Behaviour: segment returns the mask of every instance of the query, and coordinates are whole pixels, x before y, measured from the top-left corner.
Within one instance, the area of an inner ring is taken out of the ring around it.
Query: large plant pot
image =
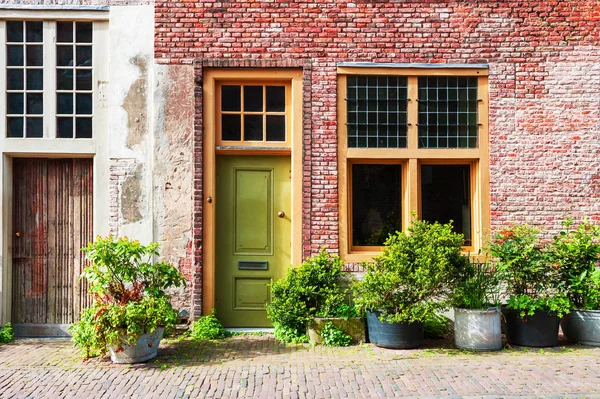
[[[322,343],[321,332],[326,323],[330,322],[341,329],[345,333],[351,336],[354,344],[362,343],[366,342],[364,319],[359,317],[353,317],[349,318],[314,318],[307,328],[307,333],[310,342],[320,344]]]
[[[561,323],[562,329],[565,336],[568,340],[587,345],[600,346],[600,310],[587,310],[585,311],[579,310],[572,311],[564,317]]]
[[[162,338],[164,331],[163,327],[158,328],[150,334],[142,334],[138,339],[136,345],[129,345],[124,343],[122,346],[123,350],[119,351],[117,347],[109,347],[112,362],[119,364],[130,364],[144,362],[156,357],[160,341]]]
[[[555,312],[536,311],[533,316],[527,316],[524,320],[520,316],[520,311],[509,309],[503,307],[502,312],[505,318],[506,324],[506,336],[508,343],[521,346],[540,347],[548,347],[557,345],[560,320]]]
[[[370,342],[380,347],[392,349],[407,349],[419,347],[424,343],[424,325],[422,322],[406,323],[391,323],[381,322],[377,317],[383,312],[379,311],[367,312],[367,317],[368,333]]]
[[[457,308],[454,309],[455,314],[454,325],[455,345],[457,348],[476,351],[493,351],[502,349],[501,322],[501,312],[499,307],[495,307],[485,310],[476,310]]]

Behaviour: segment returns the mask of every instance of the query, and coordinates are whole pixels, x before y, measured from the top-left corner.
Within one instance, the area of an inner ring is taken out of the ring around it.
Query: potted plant
[[[586,219],[576,227],[571,217],[562,223],[564,228],[553,240],[550,250],[550,259],[558,271],[561,288],[567,295],[572,307],[571,312],[562,319],[561,324],[565,337],[570,340],[589,345],[600,346],[600,270],[597,266],[600,252],[600,227],[592,224]]]
[[[424,320],[446,307],[449,296],[451,283],[466,262],[466,257],[460,252],[464,239],[462,235],[453,232],[452,224],[429,223],[425,221],[413,221],[406,232],[398,232],[387,239],[382,254],[374,258],[374,262],[364,264],[365,270],[364,278],[355,284],[356,304],[365,309],[367,316],[368,335],[371,342],[378,346],[397,349],[418,347],[424,342]]]
[[[544,347],[556,345],[558,340],[558,331],[560,318],[570,310],[569,301],[565,293],[559,290],[558,280],[556,271],[549,260],[544,247],[539,241],[538,230],[527,225],[513,225],[493,235],[487,249],[505,290],[504,294],[508,297],[508,303],[502,310],[506,323],[506,336],[509,343],[522,346]]]
[[[164,262],[154,262],[153,258],[158,255],[159,243],[143,245],[126,237],[115,240],[110,236],[105,238],[100,237],[83,249],[91,263],[84,270],[83,276],[87,279],[93,300],[93,305],[81,312],[80,321],[71,326],[74,344],[82,349],[85,357],[97,356],[105,353],[108,347],[113,363],[136,363],[155,358],[164,329],[175,324],[178,312],[171,306],[167,289],[184,285],[183,275],[172,265]]]
[[[452,298],[452,304],[454,308],[454,328],[455,346],[461,349],[480,351],[502,350],[501,321],[501,313],[499,305],[500,301],[499,296],[500,290],[498,277],[495,268],[488,264],[470,260],[461,271],[453,289]]]

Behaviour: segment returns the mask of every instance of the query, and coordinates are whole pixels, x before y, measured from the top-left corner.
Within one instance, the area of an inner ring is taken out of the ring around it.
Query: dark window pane
[[[285,112],[285,86],[266,86],[266,112]]]
[[[73,90],[73,69],[57,69],[57,90]]]
[[[69,21],[70,22],[57,22],[57,43],[73,43],[73,23]]]
[[[7,90],[23,90],[24,86],[24,73],[23,69],[8,69],[7,72]]]
[[[73,118],[70,118],[60,117],[58,118],[57,119],[57,137],[60,138],[73,138]]]
[[[91,43],[92,41],[92,23],[90,22],[80,22],[76,23],[76,42],[79,43]]]
[[[85,69],[87,70],[77,70],[76,73],[76,89],[79,90],[92,90],[92,70],[91,70]]]
[[[27,93],[27,114],[38,115],[43,114],[43,94],[39,93]]]
[[[43,42],[43,27],[41,21],[27,21],[26,24],[26,41],[30,43],[39,43]]]
[[[7,66],[24,66],[24,51],[22,45],[8,45],[7,48]]]
[[[257,112],[263,111],[263,86],[244,86],[244,111]]]
[[[454,223],[454,230],[465,235],[465,245],[471,245],[471,218],[470,165],[421,165],[422,219],[432,222],[448,223],[451,219]]]
[[[27,69],[27,90],[43,90],[43,69]]]
[[[78,118],[80,117],[76,118],[76,128],[75,137],[78,138],[92,138],[92,119],[90,118]]]
[[[244,141],[263,141],[263,115],[244,115]]]
[[[236,115],[222,114],[222,140],[226,140],[241,141],[241,119],[240,115]]]
[[[401,177],[401,165],[365,164],[353,164],[352,169],[352,242],[354,246],[382,246],[390,234],[394,234],[401,229],[401,200],[402,196]]]
[[[9,93],[7,96],[8,103],[7,106],[7,114],[24,114],[24,97],[22,93]]]
[[[76,113],[79,115],[92,115],[92,94],[76,94]]]
[[[27,66],[43,66],[43,47],[38,45],[33,45],[35,46],[28,45],[27,48]]]
[[[72,66],[73,64],[73,47],[71,46],[57,46],[57,65],[60,66]]]
[[[23,124],[24,118],[22,117],[9,117],[8,120],[7,133],[7,137],[14,138],[22,138],[23,136]]]
[[[241,111],[241,90],[240,86],[222,86],[221,91],[221,105],[222,111]]]
[[[92,47],[90,46],[77,46],[76,49],[76,65],[79,66],[92,66]]]
[[[266,141],[286,141],[285,120],[285,116],[281,115],[266,115]]]
[[[58,93],[57,96],[57,114],[73,114],[73,94],[69,93]]]
[[[31,138],[43,138],[43,118],[32,118],[28,117],[26,123],[26,137]]]
[[[6,26],[7,24],[7,42],[23,42],[23,21],[7,21]]]

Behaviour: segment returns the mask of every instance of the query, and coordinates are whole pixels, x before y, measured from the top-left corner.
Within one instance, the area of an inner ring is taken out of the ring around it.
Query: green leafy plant
[[[344,332],[342,329],[335,325],[331,322],[326,322],[321,331],[321,336],[323,345],[328,346],[347,346],[351,345],[352,341],[352,337]]]
[[[14,340],[14,333],[13,328],[11,323],[7,323],[3,326],[5,327],[0,328],[0,343],[8,343]]]
[[[422,322],[429,316],[446,307],[451,292],[449,287],[453,286],[467,260],[461,252],[464,239],[463,234],[454,233],[452,223],[443,224],[414,220],[405,232],[401,232],[389,237],[380,256],[375,257],[373,263],[364,263],[365,274],[363,279],[355,284],[356,304],[367,310],[383,310],[380,320],[389,323],[398,322]]]
[[[497,306],[500,302],[500,283],[496,269],[493,265],[476,261],[470,259],[465,264],[463,268],[458,274],[458,279],[456,279],[452,294],[452,306],[465,309],[486,309],[490,307]]]
[[[288,268],[285,278],[273,283],[271,287],[271,301],[267,306],[267,313],[274,326],[275,337],[284,342],[307,342],[306,329],[311,319],[315,317],[350,317],[356,314],[356,310],[349,304],[349,291],[344,286],[342,275],[342,261],[336,256],[330,256],[324,249],[319,255],[308,259],[301,266]]]
[[[560,288],[565,292],[573,307],[582,310],[595,310],[600,309],[600,271],[597,267],[600,253],[600,227],[592,224],[589,220],[585,220],[577,226],[571,217],[562,222],[564,229],[554,239],[548,252],[549,260],[556,269],[559,277]]]
[[[153,258],[158,255],[159,243],[144,245],[125,237],[115,240],[110,236],[105,238],[100,237],[83,249],[91,263],[85,269],[83,275],[89,282],[89,290],[93,297],[93,303],[91,307],[82,311],[80,315],[80,321],[70,327],[73,337],[74,345],[80,348],[84,357],[98,356],[106,352],[107,347],[113,346],[122,351],[122,344],[134,344],[142,333],[151,333],[159,327],[172,327],[177,319],[177,312],[172,306],[165,290],[171,287],[178,287],[185,284],[184,278],[173,265],[163,262],[153,262]]]
[[[443,315],[439,314],[428,315],[424,322],[424,334],[425,338],[434,339],[440,339],[449,337],[453,331],[452,322],[449,318]]]
[[[218,320],[214,309],[212,309],[210,314],[201,317],[192,323],[191,328],[191,338],[197,340],[207,340],[222,339],[228,336],[227,332],[219,320]]]

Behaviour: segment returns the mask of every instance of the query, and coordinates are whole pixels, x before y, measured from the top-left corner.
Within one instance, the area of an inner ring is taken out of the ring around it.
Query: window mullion
[[[415,150],[418,148],[418,104],[417,100],[418,96],[418,76],[408,76],[408,96],[409,100],[407,106],[407,117],[408,121],[407,138],[407,148]]]
[[[419,168],[418,159],[412,158],[408,160],[407,176],[406,201],[407,206],[404,207],[403,229],[407,229],[412,219],[411,213],[415,212],[420,218],[420,204],[419,199],[420,195],[419,174]]]
[[[56,138],[56,44],[56,21],[46,21],[44,24],[44,37],[43,41],[44,55],[44,66],[43,70],[44,88],[43,96],[44,100],[44,125],[45,127],[44,138]]]

